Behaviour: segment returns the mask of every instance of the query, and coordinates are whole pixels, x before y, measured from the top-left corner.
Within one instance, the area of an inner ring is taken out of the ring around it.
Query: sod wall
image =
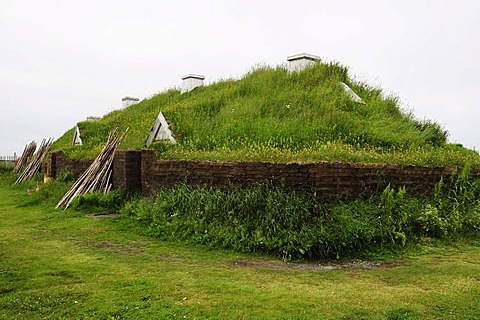
[[[326,193],[357,197],[366,196],[383,191],[388,184],[395,188],[404,186],[411,194],[420,195],[431,193],[442,177],[451,175],[454,169],[450,167],[435,167],[403,165],[369,164],[330,162],[300,163],[238,162],[175,160],[158,160],[155,150],[144,150],[142,151],[117,151],[113,164],[112,180],[113,188],[129,191],[140,192],[145,195],[151,195],[162,188],[169,188],[180,183],[186,183],[193,186],[204,187],[226,187],[230,186],[247,187],[257,182],[269,181],[274,185],[282,185],[291,190],[306,192]],[[65,158],[63,151],[50,154],[44,166],[44,171],[47,176],[54,177],[61,172],[67,170],[73,172],[77,177],[89,167],[93,160],[74,160]],[[470,173],[476,177],[480,177],[480,169],[476,169]]]

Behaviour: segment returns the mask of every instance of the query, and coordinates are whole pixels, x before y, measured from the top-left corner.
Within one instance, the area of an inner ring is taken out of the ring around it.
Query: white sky
[[[403,107],[413,110],[416,117],[432,119],[442,124],[450,133],[449,140],[480,149],[480,110],[477,106],[480,86],[480,1],[472,0],[397,0],[277,1],[187,0],[165,1],[41,0],[0,0],[0,155],[20,154],[27,143],[51,137],[58,138],[67,130],[90,115],[101,116],[121,106],[121,98],[127,95],[144,98],[181,84],[181,76],[190,73],[204,74],[207,82],[242,76],[258,63],[276,65],[286,62],[286,56],[304,52],[318,55],[327,61],[337,61],[349,67],[353,76],[400,96]]]

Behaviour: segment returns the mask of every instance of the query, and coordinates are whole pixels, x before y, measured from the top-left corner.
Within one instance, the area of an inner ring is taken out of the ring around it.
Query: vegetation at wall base
[[[54,143],[52,150],[64,150],[67,156],[73,158],[95,158],[104,144],[110,129],[118,127],[120,131],[130,127],[129,133],[120,148],[138,150],[142,149],[159,112],[163,112],[170,124],[177,143],[173,145],[158,142],[150,147],[159,151],[159,157],[167,159],[190,159],[264,161],[281,162],[330,161],[394,163],[402,164],[463,166],[467,164],[480,168],[480,155],[459,145],[446,143],[447,131],[439,124],[430,120],[419,120],[399,106],[398,98],[386,95],[380,88],[356,81],[349,76],[347,68],[337,63],[319,63],[298,73],[289,73],[284,66],[274,67],[262,66],[253,70],[238,80],[225,80],[182,94],[176,89],[167,90],[128,108],[111,112],[96,122],[79,122],[83,146],[72,146],[73,129],[68,131]],[[352,102],[339,82],[347,83],[363,100],[365,104]]]
[[[92,192],[81,195],[76,198],[73,202],[73,207],[78,210],[94,212],[96,214],[109,213],[113,213],[117,212],[122,209],[129,196],[124,192],[120,190],[113,190],[106,194],[99,192]]]
[[[350,258],[385,249],[395,250],[423,238],[453,240],[477,235],[480,230],[480,180],[471,181],[465,172],[459,175],[453,175],[438,184],[433,195],[427,198],[410,198],[404,189],[395,190],[388,186],[380,196],[374,196],[368,199],[349,199],[338,197],[323,197],[313,194],[299,194],[266,183],[258,184],[246,189],[227,188],[223,189],[199,189],[183,184],[171,189],[160,191],[155,198],[140,199],[127,203],[123,211],[144,222],[147,233],[165,240],[177,239],[243,252],[261,252],[271,254],[286,260],[302,258]]]
[[[297,259],[329,259],[356,258],[384,251],[394,252],[422,239],[435,239],[446,241],[476,238],[480,229],[480,180],[470,180],[468,169],[457,174],[453,174],[439,182],[431,196],[420,198],[410,197],[404,189],[394,190],[389,186],[379,195],[368,198],[345,198],[340,196],[299,193],[268,183],[256,183],[252,187],[242,189],[232,186],[225,188],[196,188],[183,184],[173,188],[160,191],[155,197],[143,198],[117,191],[106,194],[92,193],[79,197],[73,205],[74,209],[99,214],[123,212],[135,218],[143,232],[162,239],[204,244],[211,247],[228,249],[240,252],[257,252],[272,255],[286,260]],[[26,206],[36,205],[51,206],[72,186],[71,173],[64,172],[56,179],[38,188],[43,176],[38,176],[32,181],[14,187],[18,189],[33,190],[39,188],[21,205]],[[2,182],[7,183],[15,179],[15,174],[2,173]]]

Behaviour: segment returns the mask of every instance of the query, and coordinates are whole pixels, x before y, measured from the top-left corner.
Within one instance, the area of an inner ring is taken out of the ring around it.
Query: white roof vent
[[[91,122],[95,122],[100,120],[101,118],[102,117],[94,116],[88,116],[86,119],[86,121]]]
[[[134,97],[128,96],[126,96],[121,99],[122,101],[122,108],[126,108],[130,106],[138,103],[139,99]]]
[[[204,84],[203,79],[204,81],[205,77],[201,75],[192,74],[188,74],[182,77],[183,82],[182,84],[181,93],[184,93],[189,92],[195,88],[201,86],[205,85]]]
[[[317,56],[310,54],[304,53],[300,53],[302,54],[298,54],[287,57],[288,65],[288,71],[291,72],[299,72],[305,68],[306,67],[318,62],[322,59],[318,56]]]

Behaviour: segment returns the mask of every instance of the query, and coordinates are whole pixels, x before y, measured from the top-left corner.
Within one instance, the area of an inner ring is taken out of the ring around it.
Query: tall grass
[[[402,189],[397,190],[387,187],[382,194],[368,199],[348,199],[337,197],[321,197],[311,194],[300,194],[266,184],[258,184],[246,189],[198,189],[183,185],[159,192],[155,198],[136,200],[126,205],[124,211],[144,222],[149,233],[164,239],[178,239],[246,252],[265,252],[287,259],[303,257],[316,258],[331,258],[356,257],[377,249],[402,247],[423,237],[445,239],[456,239],[474,234],[480,230],[480,180],[471,181],[465,173],[440,182],[430,198],[412,198]]]
[[[166,146],[160,143],[152,147],[159,149],[163,158],[207,158],[211,159],[248,160],[253,157],[268,161],[302,161],[335,160],[368,162],[417,163],[427,161],[442,165],[451,161],[464,164],[468,161],[480,166],[480,156],[463,148],[452,148],[446,144],[447,132],[438,124],[429,120],[421,121],[401,109],[396,98],[384,95],[382,90],[350,79],[347,68],[337,63],[319,63],[298,73],[290,73],[283,67],[262,67],[251,71],[239,80],[226,80],[182,94],[174,89],[156,95],[126,109],[112,112],[99,121],[94,123],[84,122],[79,123],[84,146],[71,146],[73,131],[69,131],[52,146],[53,150],[64,149],[68,156],[76,158],[95,157],[106,140],[107,133],[112,127],[131,128],[122,145],[124,149],[142,149],[159,111],[163,112],[171,124],[174,135],[178,142],[175,146]],[[351,101],[339,82],[346,82],[366,103],[361,104]]]

